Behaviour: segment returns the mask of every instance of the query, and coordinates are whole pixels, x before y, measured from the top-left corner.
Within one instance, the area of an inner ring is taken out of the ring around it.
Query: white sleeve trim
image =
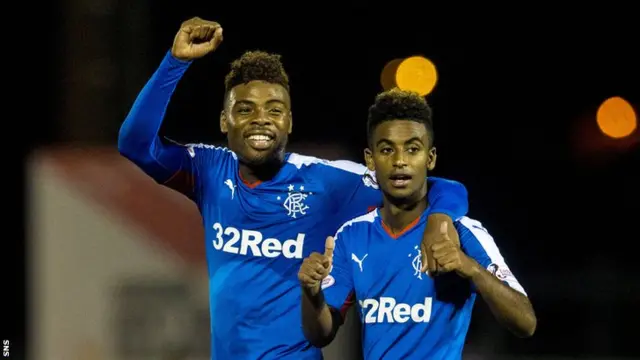
[[[459,222],[467,228],[477,239],[489,257],[491,262],[487,269],[490,272],[499,279],[506,282],[510,287],[526,296],[527,295],[524,289],[510,270],[499,250],[493,238],[479,221],[465,217],[459,218]]]

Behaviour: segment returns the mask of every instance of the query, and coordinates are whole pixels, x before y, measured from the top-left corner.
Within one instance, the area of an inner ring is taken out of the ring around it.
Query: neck
[[[278,172],[281,168],[283,164],[283,159],[278,158],[268,162],[259,165],[247,164],[240,161],[239,167],[239,171],[242,178],[245,182],[249,183],[253,183],[267,181],[272,179]]]
[[[384,197],[383,202],[383,206],[380,212],[382,220],[393,233],[397,233],[402,231],[425,211],[428,206],[428,203],[426,195],[426,184],[425,189],[415,196],[410,199],[393,199],[386,195]]]

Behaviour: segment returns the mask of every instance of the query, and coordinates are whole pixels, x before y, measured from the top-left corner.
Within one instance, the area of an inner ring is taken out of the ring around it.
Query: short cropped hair
[[[268,53],[261,51],[247,51],[242,56],[231,63],[231,71],[226,75],[225,82],[225,90],[227,93],[235,86],[257,80],[280,85],[289,91],[289,79],[280,60],[281,55]]]
[[[373,134],[377,126],[386,121],[397,120],[406,120],[418,122],[425,125],[430,141],[430,146],[433,146],[434,140],[434,135],[432,117],[432,111],[425,98],[415,92],[402,90],[394,87],[393,89],[380,93],[376,96],[374,104],[369,109],[367,127],[368,140],[370,141]]]

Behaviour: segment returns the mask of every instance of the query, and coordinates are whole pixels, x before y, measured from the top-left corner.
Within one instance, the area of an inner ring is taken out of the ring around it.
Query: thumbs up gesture
[[[334,238],[330,236],[326,238],[325,246],[325,250],[323,254],[314,252],[304,259],[298,274],[298,278],[302,286],[310,290],[313,294],[317,294],[320,290],[321,283],[324,278],[327,277],[331,269],[332,262],[335,245]]]
[[[433,259],[438,268],[438,271],[444,273],[454,271],[464,278],[468,278],[472,276],[475,270],[476,262],[465,254],[459,245],[451,239],[448,233],[448,226],[447,222],[442,222],[440,226],[440,236],[442,240],[435,243],[430,248]]]

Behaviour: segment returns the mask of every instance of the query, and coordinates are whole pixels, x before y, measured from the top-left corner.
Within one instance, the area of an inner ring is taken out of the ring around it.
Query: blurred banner
[[[209,340],[208,280],[204,254],[203,230],[196,206],[184,196],[156,184],[111,148],[42,150],[30,162],[30,275],[32,282],[30,305],[32,359],[62,360],[147,359],[209,359]],[[359,335],[354,311],[346,328],[341,329],[340,336],[325,352],[328,359],[351,359],[359,357]]]

